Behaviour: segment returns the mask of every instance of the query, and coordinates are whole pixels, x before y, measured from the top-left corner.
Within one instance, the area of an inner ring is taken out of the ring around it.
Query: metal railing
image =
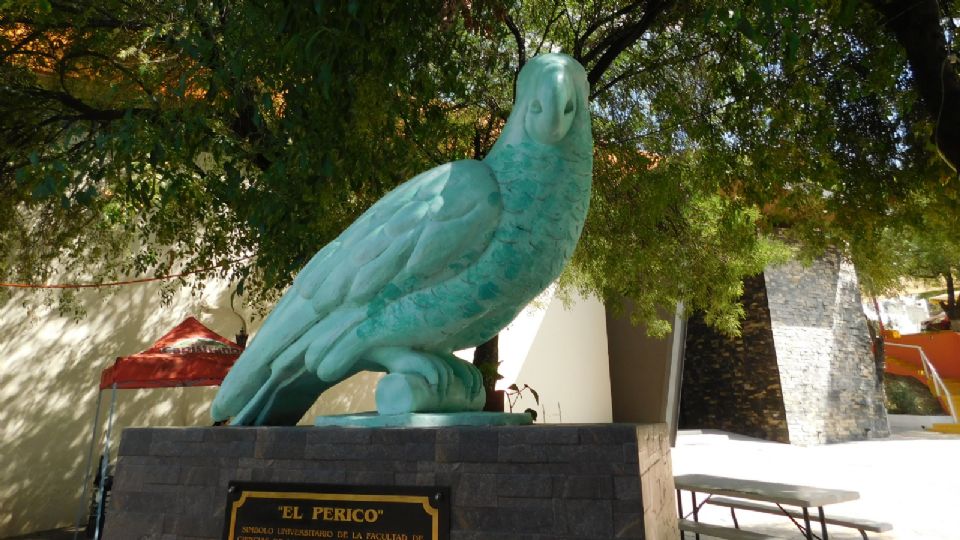
[[[920,356],[924,371],[928,379],[933,381],[934,385],[934,391],[946,401],[950,415],[955,423],[960,423],[960,419],[954,406],[954,399],[949,389],[944,382],[937,371],[920,346],[895,343],[885,342],[884,347],[899,347],[917,350]]]

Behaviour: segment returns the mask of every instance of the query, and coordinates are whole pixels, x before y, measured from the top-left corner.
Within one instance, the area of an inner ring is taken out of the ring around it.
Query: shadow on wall
[[[0,308],[0,471],[0,538],[71,525],[81,505],[81,495],[101,371],[118,357],[142,351],[190,314],[219,334],[231,338],[240,330],[240,321],[230,308],[230,284],[213,281],[197,296],[181,290],[167,306],[160,305],[157,285],[128,286],[113,294],[90,290],[77,295],[89,315],[78,323],[45,308],[24,309],[23,304],[35,302],[30,291],[20,292]],[[554,298],[527,338],[514,340],[525,345],[515,353],[517,381],[534,386],[545,400],[543,420],[550,422],[610,422],[610,395],[604,309],[596,299],[576,299],[570,311]],[[115,454],[123,427],[210,425],[209,408],[216,388],[119,390],[111,447]],[[375,410],[374,390],[380,374],[360,373],[325,393],[299,423],[312,426],[315,416]],[[94,462],[102,447],[104,420],[110,407],[110,391],[102,392],[100,439],[95,449]],[[536,407],[534,403],[519,403],[517,408]],[[256,340],[256,324],[247,328]],[[500,351],[505,359],[512,355],[510,349]]]
[[[0,457],[0,538],[71,525],[77,515],[84,476],[101,371],[117,357],[141,351],[190,314],[221,335],[233,339],[241,325],[237,315],[230,310],[230,285],[213,281],[197,296],[181,290],[166,307],[161,305],[156,284],[129,286],[113,294],[95,290],[83,291],[77,296],[89,315],[77,323],[45,307],[24,308],[35,301],[32,290],[16,293],[0,310]],[[138,426],[210,425],[209,407],[217,388],[171,388],[142,390],[119,390],[111,447],[115,453],[123,427]],[[362,410],[373,401],[368,379],[350,380],[327,396],[316,410]],[[110,406],[110,391],[103,391],[100,436],[93,460],[102,449],[105,418]]]
[[[375,394],[375,387],[384,374],[369,372],[361,372],[345,380],[321,395],[312,408],[305,413],[298,425],[313,426],[316,416],[362,412],[376,411]]]
[[[0,327],[0,424],[3,434],[3,461],[0,465],[0,537],[70,524],[78,506],[101,370],[119,356],[140,351],[190,313],[203,314],[203,305],[210,299],[206,294],[191,300],[180,294],[167,308],[159,306],[157,286],[133,286],[111,295],[92,290],[79,295],[89,315],[80,322],[74,322],[47,308],[25,309],[23,304],[33,302],[32,290],[17,294],[4,306]],[[179,406],[182,391],[128,391],[121,398],[122,411],[119,424],[172,425],[171,413]],[[104,401],[109,406],[109,392],[104,392]]]
[[[795,261],[765,271],[773,331],[791,443],[803,445],[832,443],[888,436],[881,382],[877,375],[854,267],[837,253],[829,253],[806,268]]]

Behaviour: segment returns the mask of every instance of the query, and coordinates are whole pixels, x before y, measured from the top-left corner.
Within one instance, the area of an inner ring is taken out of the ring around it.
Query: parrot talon
[[[389,347],[372,350],[366,356],[366,367],[389,373],[378,387],[378,410],[384,404],[384,408],[394,411],[408,406],[413,408],[410,412],[418,412],[450,410],[478,410],[482,408],[482,377],[473,365],[449,353],[434,353],[399,347]],[[389,396],[389,388],[398,393],[398,399],[403,396],[404,405],[398,406]]]

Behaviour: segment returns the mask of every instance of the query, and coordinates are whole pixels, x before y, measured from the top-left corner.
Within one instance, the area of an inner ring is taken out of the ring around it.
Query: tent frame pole
[[[100,476],[98,504],[94,540],[99,540],[102,532],[100,528],[101,520],[104,510],[104,503],[105,485],[107,482],[107,474],[109,469],[110,453],[110,444],[117,393],[117,385],[115,381],[112,386],[111,397],[111,404],[108,415],[107,426],[105,434],[104,453],[105,457],[100,460],[101,473]]]
[[[87,502],[87,492],[89,484],[91,472],[92,458],[99,428],[99,417],[102,399],[102,389],[98,388],[92,432],[85,468],[85,473],[83,481],[80,501],[78,510],[75,521],[75,527],[73,540],[77,540],[81,522]]]

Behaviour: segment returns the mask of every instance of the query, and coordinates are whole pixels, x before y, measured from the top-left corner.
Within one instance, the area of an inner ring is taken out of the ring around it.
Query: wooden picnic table
[[[818,508],[823,540],[828,538],[823,506],[830,504],[845,502],[858,499],[860,493],[853,491],[780,483],[698,474],[687,474],[674,477],[679,515],[683,518],[683,507],[680,491],[690,491],[693,508],[694,521],[698,521],[699,508],[706,500],[697,505],[696,493],[704,493],[708,495],[707,500],[714,495],[720,495],[773,503],[779,505],[788,505],[802,508],[804,523],[804,530],[807,540],[813,540],[813,535],[810,523],[809,508]]]

